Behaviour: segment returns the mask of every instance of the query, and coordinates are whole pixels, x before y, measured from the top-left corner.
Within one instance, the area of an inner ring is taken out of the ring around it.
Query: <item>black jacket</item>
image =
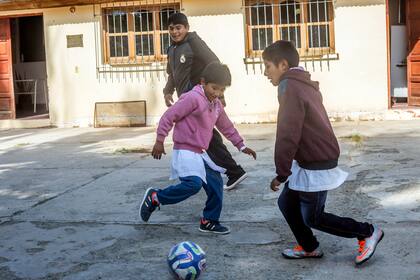
[[[210,49],[204,41],[194,32],[189,32],[184,40],[178,44],[172,43],[168,49],[168,62],[167,66],[168,80],[163,92],[165,94],[173,94],[174,90],[176,89],[178,97],[183,93],[190,90],[199,83],[201,74],[205,67],[211,62],[219,60],[215,54]]]

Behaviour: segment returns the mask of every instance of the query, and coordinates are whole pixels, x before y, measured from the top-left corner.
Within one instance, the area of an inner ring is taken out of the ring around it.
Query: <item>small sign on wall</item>
[[[83,47],[83,34],[79,34],[77,35],[67,35],[67,48]]]

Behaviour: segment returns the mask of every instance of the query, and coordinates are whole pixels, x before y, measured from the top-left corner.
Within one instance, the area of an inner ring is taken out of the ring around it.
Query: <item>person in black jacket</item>
[[[182,13],[174,13],[168,18],[169,31],[172,42],[168,49],[168,62],[167,66],[168,80],[166,85],[163,90],[165,102],[168,107],[174,103],[173,94],[175,89],[178,97],[184,93],[189,91],[196,85],[200,83],[201,74],[204,69],[210,62],[219,61],[216,55],[210,49],[204,41],[198,36],[196,32],[189,32],[189,24],[186,15]],[[226,169],[226,173],[228,180],[224,188],[226,191],[232,189],[247,177],[247,174],[240,165],[237,164],[223,143],[222,137],[218,131],[214,129],[212,138],[207,152],[210,157],[217,165]],[[219,98],[224,106],[226,106],[224,97]]]

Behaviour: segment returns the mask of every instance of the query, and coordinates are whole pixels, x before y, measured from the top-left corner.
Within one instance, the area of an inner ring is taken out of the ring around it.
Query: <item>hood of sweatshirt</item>
[[[319,91],[319,82],[317,81],[313,81],[312,82],[310,73],[304,70],[303,68],[299,67],[295,67],[290,69],[281,76],[280,83],[282,80],[291,79],[296,80],[304,83],[312,87],[316,90]]]

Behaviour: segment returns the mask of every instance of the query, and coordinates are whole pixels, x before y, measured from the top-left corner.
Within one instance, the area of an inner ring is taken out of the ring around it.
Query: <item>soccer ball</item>
[[[196,244],[190,241],[184,241],[172,247],[169,253],[167,260],[170,269],[177,279],[186,280],[193,280],[198,278],[206,266],[205,252]]]

